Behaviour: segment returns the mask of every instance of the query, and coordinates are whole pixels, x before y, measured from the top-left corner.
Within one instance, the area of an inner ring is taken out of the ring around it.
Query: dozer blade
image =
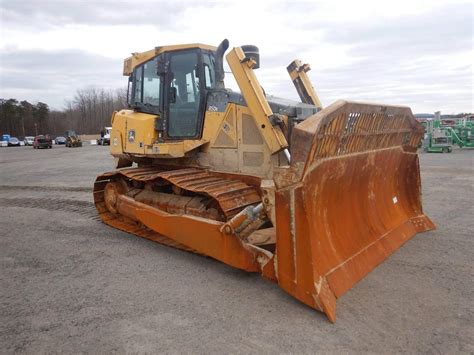
[[[434,224],[422,212],[419,164],[416,149],[424,131],[422,126],[416,122],[409,108],[339,101],[314,115],[295,127],[291,142],[292,160],[290,168],[277,168],[274,178],[277,188],[275,196],[276,220],[276,271],[279,285],[301,301],[325,313],[331,321],[335,321],[336,300],[368,273],[418,232],[434,229]]]

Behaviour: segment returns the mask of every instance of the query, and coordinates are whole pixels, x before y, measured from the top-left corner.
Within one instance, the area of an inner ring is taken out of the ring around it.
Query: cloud
[[[197,1],[186,2],[182,1],[157,2],[147,1],[133,2],[135,1],[105,0],[96,1],[88,0],[31,0],[27,1],[0,1],[0,8],[2,20],[6,26],[27,27],[38,29],[55,28],[67,25],[141,25],[152,25],[167,28],[171,28],[182,12],[191,7],[200,6]]]
[[[7,98],[14,97],[31,101],[43,101],[55,108],[61,108],[65,100],[71,100],[74,96],[76,89],[88,87],[111,89],[127,86],[127,80],[122,75],[122,61],[112,59],[98,55],[76,50],[49,51],[35,50],[15,50],[2,54],[1,67],[0,97]]]
[[[333,30],[325,32],[325,39],[330,42],[341,44],[350,44],[354,46],[354,54],[361,55],[365,50],[369,53],[377,51],[388,56],[393,55],[399,55],[405,53],[413,57],[421,54],[458,51],[472,48],[472,39],[473,9],[472,4],[463,4],[445,5],[422,14],[402,16],[395,19],[374,18],[370,21],[361,23],[356,26],[337,26]]]
[[[473,42],[472,31],[473,17],[471,4],[445,4],[428,11],[390,18],[382,16],[375,16],[369,21],[356,22],[349,20],[334,26],[326,27],[320,38],[322,45],[304,49],[305,60],[311,61],[316,58],[312,65],[313,69],[309,74],[325,105],[340,98],[409,105],[416,111],[430,111],[440,110],[444,112],[473,111]],[[285,83],[278,83],[279,72],[273,71],[268,80],[274,83],[274,92],[279,95],[284,95],[287,89]],[[323,47],[335,49],[328,53]],[[280,59],[275,58],[275,63]]]
[[[228,38],[233,46],[255,43],[260,49],[262,67],[256,72],[266,92],[296,100],[297,96],[285,68],[295,57],[310,63],[313,69],[309,74],[325,105],[339,98],[411,105],[414,111],[430,112],[440,110],[444,112],[474,111],[472,94],[473,10],[471,3],[454,0],[399,0],[395,2],[382,2],[373,0],[345,1],[251,1],[247,2],[223,1],[166,1],[76,1],[0,1],[2,36],[0,40],[0,92],[4,95],[28,95],[58,106],[77,89],[89,86],[124,87],[127,81],[121,75],[122,60],[134,51],[144,51],[159,45],[200,42],[217,45],[223,38]],[[228,73],[225,81],[234,89],[238,88]]]

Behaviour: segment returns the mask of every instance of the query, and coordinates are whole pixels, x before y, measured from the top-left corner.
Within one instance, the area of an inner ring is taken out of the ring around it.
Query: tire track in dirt
[[[101,220],[93,203],[88,201],[72,200],[56,198],[0,198],[0,205],[4,206],[4,208],[14,207],[27,208],[33,208],[51,211],[63,211],[77,213],[79,214],[97,221]]]
[[[79,192],[88,192],[92,193],[92,187],[77,187],[70,186],[72,187],[66,186],[33,186],[27,185],[23,186],[19,185],[0,185],[0,191],[11,190],[17,190],[40,191],[56,191]]]

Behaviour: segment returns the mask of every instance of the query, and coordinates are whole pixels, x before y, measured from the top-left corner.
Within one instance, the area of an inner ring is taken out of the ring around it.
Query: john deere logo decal
[[[129,130],[128,133],[128,140],[130,143],[134,143],[135,139],[135,130]]]

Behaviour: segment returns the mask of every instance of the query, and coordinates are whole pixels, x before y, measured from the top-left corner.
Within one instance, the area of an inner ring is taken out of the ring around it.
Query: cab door
[[[168,54],[168,61],[169,65],[166,82],[167,90],[166,104],[167,110],[167,138],[179,140],[188,139],[199,139],[201,135],[203,121],[204,93],[204,88],[202,80],[202,64],[199,50],[191,50],[187,51],[172,52]]]

